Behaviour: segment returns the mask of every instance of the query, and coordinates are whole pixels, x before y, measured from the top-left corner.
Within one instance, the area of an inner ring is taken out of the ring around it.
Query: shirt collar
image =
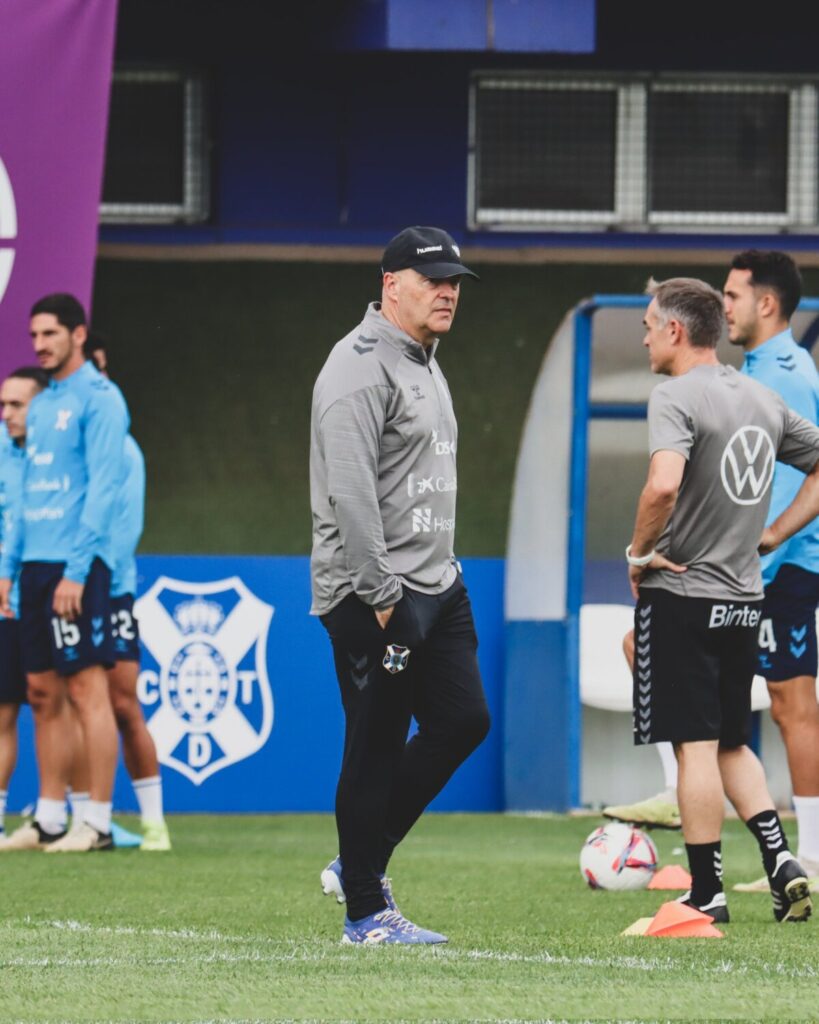
[[[49,383],[50,388],[56,390],[63,390],[72,385],[73,382],[81,380],[93,373],[97,372],[90,361],[86,360],[79,368],[67,377],[61,380],[57,380],[52,377]]]
[[[745,361],[748,366],[780,355],[795,343],[791,329],[787,327],[785,330],[773,336],[756,348],[745,353]]]
[[[373,302],[368,306],[364,321],[368,329],[372,328],[381,337],[395,347],[403,351],[415,361],[427,366],[433,359],[440,340],[436,338],[432,345],[427,349],[401,329],[396,326],[383,315],[380,302]]]
[[[23,457],[25,453],[25,445],[19,446],[14,441],[9,435],[4,423],[0,425],[0,456],[7,455],[11,458],[18,457]]]

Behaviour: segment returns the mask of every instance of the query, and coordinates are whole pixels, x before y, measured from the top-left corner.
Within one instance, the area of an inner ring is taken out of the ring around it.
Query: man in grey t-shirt
[[[729,920],[722,879],[720,835],[726,794],[759,843],[772,894],[776,921],[807,919],[812,910],[807,877],[789,849],[759,761],[749,747],[750,698],[763,593],[758,552],[772,550],[819,513],[819,429],[790,411],[778,395],[717,361],[715,347],[725,325],[722,296],[703,281],[679,278],[648,286],[653,297],[644,318],[651,369],[672,378],[653,389],[648,412],[651,459],[646,485],[641,493],[632,540],[626,551],[632,590],[638,601],[635,613],[634,721],[635,743],[673,742],[679,765],[678,798],[693,887],[680,900],[721,922]],[[765,529],[774,465],[777,458],[808,474],[793,503]]]
[[[444,935],[412,925],[397,909],[386,870],[391,853],[459,765],[485,737],[490,723],[476,656],[477,642],[470,604],[454,555],[457,426],[446,380],[435,358],[440,335],[448,333],[457,307],[461,277],[475,274],[463,265],[457,245],[447,233],[434,227],[407,228],[389,242],[382,258],[382,302],[371,304],[360,324],[335,345],[317,379],[313,394],[310,465],[313,542],[311,569],[314,614],[319,615],[330,636],[346,721],[345,747],[335,803],[340,853],[321,874],[322,889],[348,905],[342,941],[356,943],[440,943]],[[406,742],[412,717],[418,723],[418,732]]]

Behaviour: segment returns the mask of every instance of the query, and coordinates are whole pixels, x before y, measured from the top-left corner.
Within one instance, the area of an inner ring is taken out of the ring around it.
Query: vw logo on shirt
[[[776,456],[774,445],[768,433],[762,428],[754,426],[745,426],[736,431],[727,444],[721,459],[720,472],[723,487],[731,500],[738,505],[754,505],[760,502],[770,487],[774,472]]]

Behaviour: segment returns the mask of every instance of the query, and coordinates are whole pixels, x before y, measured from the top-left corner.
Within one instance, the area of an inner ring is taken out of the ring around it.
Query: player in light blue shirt
[[[26,454],[20,515],[15,517],[0,563],[0,612],[9,613],[12,580],[20,569],[21,649],[38,739],[40,795],[33,822],[8,839],[17,848],[40,848],[55,853],[111,848],[111,800],[118,750],[117,730],[109,696],[106,669],[115,663],[110,601],[115,499],[122,482],[124,445],[129,423],[128,409],[119,390],[84,359],[83,347],[87,334],[85,311],[74,296],[54,293],[37,302],[31,310],[30,332],[39,365],[50,374],[50,385],[30,403],[27,422]],[[88,763],[90,799],[83,819],[65,835],[65,794],[71,762],[71,743],[65,728],[64,704],[69,693],[81,726]]]
[[[9,534],[15,511],[19,508],[25,456],[25,430],[27,409],[31,401],[48,383],[47,375],[38,367],[25,367],[11,373],[0,387],[0,405],[3,423],[0,427],[0,552],[3,545],[3,538]],[[16,617],[19,605],[18,588],[15,581],[10,600],[12,616],[0,616],[0,843],[4,842],[4,822],[8,785],[16,763],[17,751],[17,721],[20,704],[26,702],[26,682],[20,655],[19,623]]]
[[[819,704],[816,697],[817,645],[815,617],[819,596],[819,519],[815,519],[762,562],[765,597],[759,637],[759,673],[766,679],[771,700],[771,713],[780,730],[786,748],[799,833],[798,859],[810,876],[819,877]],[[790,408],[812,423],[819,423],[819,375],[810,354],[794,341],[789,323],[801,297],[801,278],[795,263],[785,252],[749,250],[734,257],[723,291],[730,342],[745,349],[742,371],[780,394]],[[793,498],[805,478],[797,469],[776,463],[768,523],[777,517]],[[736,887],[742,890],[768,892],[767,878]]]
[[[144,456],[133,436],[129,434],[125,439],[124,452],[124,476],[115,507],[113,538],[113,554],[111,592],[113,599],[128,595],[135,595],[137,587],[137,570],[135,553],[143,531],[146,476]]]
[[[137,569],[135,553],[143,531],[146,483],[145,460],[136,440],[130,434],[125,438],[123,478],[117,494],[114,512],[111,590],[111,608],[116,662],[108,672],[111,699],[122,742],[125,763],[139,804],[143,831],[141,850],[151,852],[170,850],[171,844],[163,812],[162,784],[155,744],[146,724],[137,693],[140,659],[139,625],[133,611],[137,587]],[[94,332],[90,332],[83,351],[104,376],[108,377],[108,359],[103,339]]]

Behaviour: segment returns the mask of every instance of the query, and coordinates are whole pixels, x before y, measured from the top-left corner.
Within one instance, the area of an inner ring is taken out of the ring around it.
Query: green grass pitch
[[[670,894],[592,892],[582,882],[577,865],[580,846],[598,818],[426,815],[397,853],[390,870],[399,907],[413,920],[449,934],[450,944],[442,948],[353,947],[340,945],[343,910],[319,891],[318,874],[335,852],[335,828],[330,816],[180,816],[171,819],[174,852],[150,855],[134,851],[84,855],[5,854],[0,857],[0,1021],[107,1021],[430,1020],[816,1020],[819,1012],[819,923],[776,925],[768,896],[728,894],[732,920],[723,939],[678,940],[619,937],[636,918],[651,915]],[[740,823],[726,825],[723,849],[727,885],[760,874],[755,843]],[[653,832],[662,864],[679,862],[680,834]]]

